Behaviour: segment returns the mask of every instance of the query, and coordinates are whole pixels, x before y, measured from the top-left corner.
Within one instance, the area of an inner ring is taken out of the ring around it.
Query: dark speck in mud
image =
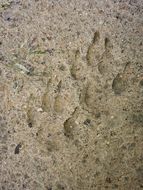
[[[53,54],[54,49],[53,48],[51,49],[47,49],[47,51],[50,55],[54,55]]]
[[[57,185],[58,190],[64,190],[65,189],[64,186],[63,186],[60,184]]]
[[[44,61],[40,63],[42,64],[40,65],[45,65],[47,63]]]
[[[29,128],[32,128],[33,124],[32,126],[32,122],[29,122],[28,124]]]
[[[9,17],[5,20],[10,21],[12,19]]]
[[[89,126],[91,124],[91,120],[89,119],[87,119],[84,121],[84,125]]]
[[[62,72],[63,71],[65,70],[65,66],[64,65],[60,65],[59,68]]]
[[[24,183],[23,186],[24,190],[26,187],[26,185]]]
[[[21,144],[18,144],[15,149],[15,152],[13,153],[18,154],[20,153]]]
[[[32,75],[33,71],[34,71],[34,67],[29,64],[27,64],[26,67],[28,70],[27,75]]]
[[[143,78],[140,82],[140,86],[143,87]]]
[[[107,177],[106,180],[107,183],[111,183],[111,178],[109,177]]]
[[[48,187],[47,190],[52,190],[52,187]]]

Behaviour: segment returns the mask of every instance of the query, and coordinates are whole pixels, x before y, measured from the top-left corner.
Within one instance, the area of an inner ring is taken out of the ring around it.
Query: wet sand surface
[[[7,190],[120,190],[143,190],[143,0],[8,0],[0,0],[0,190]]]

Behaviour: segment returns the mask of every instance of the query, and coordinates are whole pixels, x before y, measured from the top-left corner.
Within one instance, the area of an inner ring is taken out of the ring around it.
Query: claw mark
[[[105,50],[109,50],[113,48],[113,46],[110,40],[108,40],[110,39],[106,37],[105,40]]]
[[[104,42],[105,44],[105,54],[104,52],[103,57],[105,57],[105,60],[107,58],[111,58],[112,60],[111,48],[112,50],[113,46],[109,38],[106,37]]]
[[[100,33],[97,31],[96,31],[93,38],[92,42],[88,49],[86,57],[88,65],[92,65],[94,61],[95,55],[95,47],[96,45],[99,41],[100,37]]]
[[[14,154],[15,152],[15,154],[19,154],[20,152],[20,148],[23,146],[19,143],[15,148]]]
[[[62,85],[62,81],[60,81],[57,86],[56,92],[59,92],[60,93]]]
[[[34,122],[33,118],[34,118],[33,112],[31,108],[29,108],[27,112],[27,121],[29,128],[33,127],[33,122]]]
[[[101,57],[99,62],[98,65],[98,69],[99,71],[102,75],[106,73],[110,70],[112,69],[112,63],[114,59],[111,53],[111,48],[112,50],[113,46],[109,38],[106,37],[104,41],[105,50]]]
[[[58,94],[55,99],[54,106],[54,110],[58,113],[62,113],[64,111],[65,105],[65,101],[62,95]]]
[[[94,36],[92,44],[94,44],[99,41],[100,37],[100,35],[99,31],[96,31],[94,34]]]
[[[71,70],[71,74],[75,79],[79,79],[81,75],[81,72],[83,68],[83,67],[82,63],[83,65],[82,59],[80,53],[79,49],[78,51],[77,49],[74,55],[73,62]]]
[[[85,84],[87,85],[82,89],[82,92],[80,96],[80,104],[83,105],[87,106],[89,108],[93,106],[94,104],[94,96],[95,92],[91,84],[89,83]]]
[[[42,98],[42,106],[41,106],[44,112],[48,112],[50,110],[51,106],[51,99],[48,91],[47,89]]]
[[[41,106],[43,110],[43,111],[48,112],[51,108],[51,97],[49,93],[49,86],[51,82],[51,79],[49,79],[49,82],[48,80],[46,90],[42,98],[42,106]]]

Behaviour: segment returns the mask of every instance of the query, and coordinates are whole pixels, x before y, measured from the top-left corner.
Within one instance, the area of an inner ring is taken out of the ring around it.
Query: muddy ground
[[[0,167],[0,190],[7,190],[119,190],[143,190],[143,0],[0,0]]]

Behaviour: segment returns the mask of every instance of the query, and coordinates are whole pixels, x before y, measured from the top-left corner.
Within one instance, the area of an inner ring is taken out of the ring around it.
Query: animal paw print
[[[125,90],[127,86],[127,81],[126,81],[124,76],[123,75],[119,73],[120,74],[116,74],[118,75],[114,78],[112,85],[112,88],[116,96],[117,95],[121,95]]]
[[[99,53],[99,51],[97,54],[97,45],[99,44],[100,38],[100,34],[97,30],[94,34],[94,36],[92,42],[88,48],[86,57],[87,61],[87,63],[90,67],[91,66],[94,64],[96,58],[99,59],[100,58]]]
[[[71,115],[72,116],[68,118],[64,123],[64,135],[70,139],[73,139],[74,135],[74,131],[77,125],[76,123],[76,119],[78,115],[78,108],[77,106]]]
[[[48,90],[46,90],[42,97],[42,105],[41,106],[43,111],[45,112],[49,112],[51,110],[52,104],[52,99],[51,95],[50,95]]]
[[[101,111],[99,110],[102,106],[106,100],[106,94],[105,96],[104,91],[101,87],[100,88],[96,82],[90,82],[86,84],[86,86],[83,91],[82,99],[81,104],[84,110],[88,110],[87,111],[95,116]]]
[[[107,73],[110,73],[110,69],[111,71],[113,67],[111,66],[114,64],[114,60],[111,51],[113,47],[113,46],[109,38],[105,37],[103,45],[102,44],[102,40],[100,36],[100,32],[98,31],[97,30],[94,34],[92,41],[87,50],[87,53],[85,57],[86,58],[86,62],[83,60],[81,54],[79,50],[77,50],[73,53],[71,57],[72,61],[71,72],[72,77],[77,80],[84,78],[85,72],[86,68],[87,70],[87,65],[92,67],[93,66],[98,66],[98,68],[99,72],[103,75]]]
[[[99,72],[103,75],[108,72],[110,72],[110,69],[112,69],[112,64],[114,64],[113,57],[111,51],[113,47],[113,46],[109,38],[107,37],[105,37],[103,44],[102,46],[102,39],[101,39],[99,31],[96,31],[94,34],[94,36],[92,42],[88,48],[86,57],[87,63],[90,66],[98,66],[98,68]]]
[[[84,76],[83,72],[85,69],[86,65],[82,59],[81,54],[79,50],[76,50],[72,58],[72,62],[71,73],[72,77],[77,80],[82,79]]]
[[[127,63],[125,66],[124,70],[123,71],[123,72],[117,74],[117,75],[113,80],[112,84],[112,88],[114,92],[115,95],[120,95],[124,92],[131,87],[132,87],[132,85],[135,81],[134,82],[135,78],[134,71],[131,67],[130,63]]]
[[[104,40],[104,48],[105,48],[104,52],[101,57],[98,64],[98,68],[99,72],[103,75],[107,73],[108,74],[112,72],[115,65],[115,62],[113,57],[111,51],[113,47],[111,42],[109,38],[106,37]]]

